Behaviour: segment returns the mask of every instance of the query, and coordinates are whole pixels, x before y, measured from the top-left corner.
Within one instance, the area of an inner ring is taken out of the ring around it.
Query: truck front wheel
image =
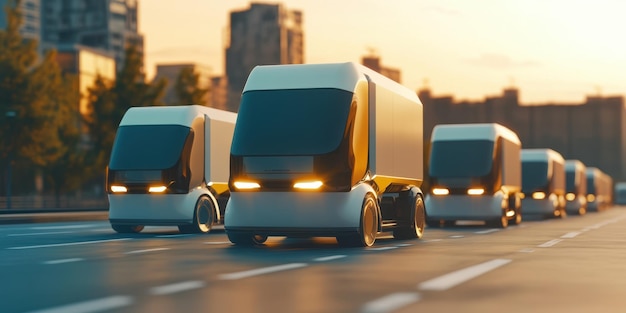
[[[367,194],[362,205],[360,227],[359,232],[355,234],[338,236],[337,240],[341,245],[350,246],[370,247],[374,244],[379,228],[379,221],[377,207],[375,199],[371,194]]]
[[[216,214],[214,204],[208,196],[204,195],[197,200],[194,210],[194,214],[192,224],[186,225],[181,225],[178,227],[180,232],[185,233],[208,233],[211,229],[215,221]]]

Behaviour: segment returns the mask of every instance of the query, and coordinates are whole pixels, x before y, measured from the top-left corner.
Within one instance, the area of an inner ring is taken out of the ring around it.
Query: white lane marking
[[[76,303],[42,310],[33,311],[30,313],[81,313],[98,312],[120,308],[130,305],[133,301],[132,297],[126,296],[113,296],[109,297]]]
[[[201,281],[187,281],[178,283],[155,287],[151,288],[149,291],[150,294],[155,295],[166,295],[180,292],[195,289],[201,288],[205,286],[205,282]]]
[[[497,229],[493,228],[494,229],[490,229],[474,232],[477,234],[487,234],[495,232],[497,232],[501,229]]]
[[[451,238],[456,239],[460,238],[464,238],[464,235],[452,235],[448,237]]]
[[[511,262],[513,260],[507,259],[496,259],[452,272],[419,284],[418,288],[422,290],[432,290],[441,291],[446,290],[472,279]]]
[[[442,239],[432,239],[428,240],[422,241],[426,243],[427,242],[436,242],[444,240]]]
[[[369,248],[368,251],[382,251],[395,249],[399,248],[396,246],[387,246],[383,247]]]
[[[211,245],[218,245],[227,244],[231,244],[231,242],[229,241],[220,241],[218,242],[204,242],[204,244]]]
[[[580,232],[569,232],[559,238],[563,238],[565,239],[569,238],[573,238],[579,235],[580,234],[582,233]]]
[[[92,225],[66,225],[64,226],[44,226],[30,227],[30,229],[35,230],[51,230],[68,229],[72,229],[89,228],[94,226]]]
[[[522,249],[517,252],[526,253],[531,253],[535,251],[534,249],[526,248],[524,249]]]
[[[222,280],[235,280],[249,277],[254,276],[276,272],[281,271],[293,269],[300,268],[308,266],[308,264],[304,263],[290,263],[286,264],[261,268],[246,271],[222,274],[217,277]]]
[[[404,243],[400,244],[395,245],[398,247],[405,247],[412,246],[412,244]]]
[[[333,256],[319,257],[314,259],[314,261],[321,262],[329,261],[338,259],[346,257],[346,255],[331,255]]]
[[[561,239],[555,239],[548,241],[542,244],[538,245],[538,247],[544,248],[551,247],[557,244],[563,240]]]
[[[407,292],[405,293],[394,293],[366,303],[361,311],[363,313],[375,313],[392,312],[400,308],[413,303],[418,302],[421,298],[420,293],[411,293]]]
[[[67,246],[80,245],[91,244],[102,243],[120,241],[129,240],[132,238],[118,238],[120,239],[101,240],[89,241],[79,242],[63,243],[57,244],[37,245],[29,246],[9,247],[5,249],[8,249],[14,250],[31,249],[41,248],[56,247]]]
[[[85,259],[81,258],[70,258],[68,259],[64,259],[52,260],[43,262],[43,264],[51,265],[67,263],[74,262],[82,261]]]
[[[10,234],[7,234],[7,236],[30,236],[45,235],[64,234],[71,233],[75,233],[72,231],[62,231],[58,232],[47,232],[29,233]]]
[[[170,250],[170,248],[166,248],[165,247],[161,248],[155,248],[139,250],[129,251],[124,254],[137,254],[151,252],[161,251],[166,250]]]
[[[185,237],[190,236],[187,234],[175,234],[171,235],[159,235],[154,237],[161,238],[172,238]]]

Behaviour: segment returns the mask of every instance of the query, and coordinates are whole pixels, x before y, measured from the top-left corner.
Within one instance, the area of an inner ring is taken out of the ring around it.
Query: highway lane
[[[626,209],[614,209],[581,217],[572,216],[562,220],[526,221],[519,226],[501,230],[486,228],[479,224],[436,229],[427,228],[425,239],[398,241],[385,234],[370,248],[342,248],[331,238],[299,239],[270,238],[263,247],[243,248],[231,245],[220,228],[207,235],[180,235],[175,228],[149,227],[140,234],[126,235],[114,233],[105,221],[4,225],[0,227],[0,273],[3,281],[0,293],[0,312],[54,311],[65,312],[171,312],[185,310],[231,312],[413,312],[420,310],[479,312],[505,308],[509,311],[589,311],[619,312],[625,309],[618,294],[626,287],[626,268],[623,264],[626,254]]]

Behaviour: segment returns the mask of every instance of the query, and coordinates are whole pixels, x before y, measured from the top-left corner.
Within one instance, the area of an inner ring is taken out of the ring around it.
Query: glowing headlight
[[[567,193],[566,196],[566,200],[571,201],[575,200],[576,199],[576,195],[573,193]]]
[[[532,198],[535,199],[540,200],[545,198],[546,196],[547,195],[543,192],[535,192],[532,194]]]
[[[484,194],[484,189],[482,188],[471,188],[467,190],[467,194],[470,195],[480,195]]]
[[[164,192],[167,188],[166,186],[152,186],[154,187],[149,187],[149,192],[152,193],[160,193]]]
[[[294,188],[299,189],[318,189],[324,184],[320,181],[312,181],[308,182],[298,182],[293,185]]]
[[[111,187],[111,191],[114,193],[123,193],[127,192],[127,188],[125,186],[113,185]]]
[[[595,195],[593,194],[588,194],[587,197],[587,201],[590,202],[591,202],[595,201]]]
[[[433,188],[432,191],[433,194],[436,195],[447,195],[449,194],[449,190],[445,188]]]
[[[235,188],[240,189],[256,189],[260,188],[260,185],[258,183],[254,182],[247,182],[235,181],[234,184]]]

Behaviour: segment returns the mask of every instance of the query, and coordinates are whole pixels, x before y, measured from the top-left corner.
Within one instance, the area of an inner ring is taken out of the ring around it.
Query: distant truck
[[[420,189],[423,179],[423,107],[415,92],[361,65],[354,63],[332,63],[328,64],[313,64],[257,66],[250,73],[243,92],[231,149],[229,186],[232,193],[225,213],[225,230],[231,242],[242,245],[262,244],[270,236],[307,237],[335,237],[340,244],[351,246],[372,246],[379,232],[389,230],[397,238],[421,238],[425,224],[423,194]]]
[[[214,224],[223,222],[225,206],[228,199],[228,169],[230,148],[237,114],[198,105],[187,106],[169,106],[135,107],[129,109],[123,117],[118,128],[107,170],[107,188],[109,203],[109,220],[113,229],[120,233],[140,232],[146,225],[166,225],[177,226],[182,233],[208,233]]]
[[[518,224],[522,222],[521,207],[521,191],[522,187],[521,166],[521,143],[516,133],[498,123],[486,123],[482,124],[455,124],[435,125],[431,138],[431,149],[429,161],[430,192],[426,198],[427,225],[434,227],[445,225],[453,225],[460,220],[470,220],[485,221],[488,226],[504,228],[510,224]]]
[[[566,188],[565,173],[565,161],[561,154],[551,149],[522,149],[521,153],[522,169],[522,191],[524,195],[522,200],[523,216],[547,217],[566,217],[565,204],[565,192]]]
[[[614,193],[614,203],[620,205],[626,205],[626,182],[619,182],[615,184]]]
[[[569,214],[584,215],[587,210],[587,190],[586,167],[581,161],[577,160],[565,160],[566,182],[566,212]]]
[[[611,177],[598,168],[594,167],[587,167],[586,171],[587,181],[587,191],[588,211],[595,212],[601,211],[609,207],[612,203],[612,193],[613,189]]]

